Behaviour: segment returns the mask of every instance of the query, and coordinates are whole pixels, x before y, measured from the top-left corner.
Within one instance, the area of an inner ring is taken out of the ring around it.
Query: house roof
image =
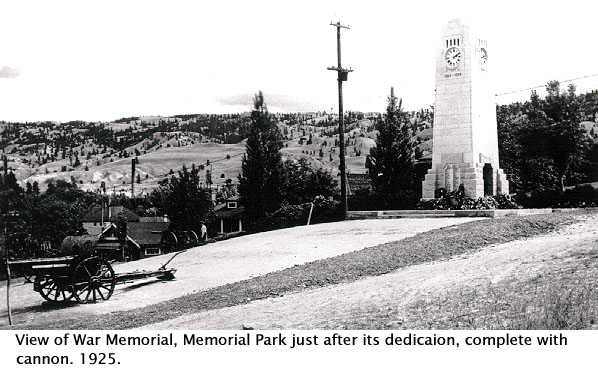
[[[115,222],[118,220],[118,215],[122,212],[126,218],[128,222],[135,222],[139,221],[139,217],[132,211],[128,209],[123,206],[111,206],[109,214],[105,208],[104,213],[104,221]],[[82,218],[82,222],[102,222],[102,207],[98,206],[92,206],[86,214]],[[108,218],[108,214],[112,215]]]
[[[97,249],[109,249],[113,250],[120,249],[120,245],[121,243],[115,233],[117,232],[117,224],[113,223],[106,227],[98,237],[99,238],[98,242],[96,246]],[[132,239],[128,234],[126,240],[130,242],[138,248],[140,247],[139,243]],[[134,222],[130,224],[135,224]]]
[[[244,206],[240,206],[236,208],[228,208],[224,207],[217,209],[215,209],[214,213],[217,219],[229,219],[234,217],[238,217],[242,215],[244,211]]]
[[[168,229],[170,222],[136,222],[127,224],[127,235],[139,245],[156,245],[160,244],[162,233]]]
[[[147,217],[139,217],[139,222],[169,222],[167,216],[149,216]],[[165,219],[166,217],[166,221],[164,221]]]

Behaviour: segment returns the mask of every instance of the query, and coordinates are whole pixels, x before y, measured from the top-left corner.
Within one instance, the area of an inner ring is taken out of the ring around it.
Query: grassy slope
[[[497,284],[461,289],[446,296],[417,301],[403,311],[404,323],[398,327],[404,329],[434,329],[438,330],[459,329],[512,330],[559,330],[598,329],[596,320],[598,316],[598,294],[596,278],[598,274],[598,247],[591,252],[577,257],[576,263],[556,263],[538,276],[528,281],[522,281],[515,279],[508,279]],[[373,312],[370,320],[379,324],[390,321],[386,319],[393,312]],[[379,325],[366,327],[370,329],[384,329]],[[353,330],[362,326],[358,323],[353,323]]]
[[[222,183],[228,178],[236,179],[241,170],[241,158],[245,150],[245,143],[231,144],[200,143],[196,133],[187,134],[179,133],[183,146],[178,148],[176,140],[155,133],[154,137],[160,139],[161,147],[148,147],[149,139],[126,149],[131,153],[136,149],[148,152],[139,157],[140,163],[137,167],[142,182],[136,186],[137,191],[150,191],[157,186],[158,181],[164,178],[171,169],[178,171],[184,163],[189,167],[191,163],[204,164],[209,159],[213,164],[213,179],[216,185]],[[101,153],[89,159],[84,155],[79,158],[81,163],[79,167],[62,172],[62,167],[73,168],[68,158],[38,166],[32,166],[22,161],[27,160],[36,161],[36,154],[26,154],[21,150],[20,154],[9,155],[10,166],[16,170],[17,178],[21,183],[37,181],[45,189],[45,181],[51,179],[63,179],[70,182],[72,176],[83,190],[97,190],[103,180],[109,188],[115,186],[117,191],[121,190],[128,191],[130,187],[130,158],[118,158],[117,153],[106,159]],[[337,176],[339,165],[339,148],[332,145],[338,138],[338,132],[330,137],[320,135],[325,132],[336,132],[335,126],[323,127],[306,124],[290,126],[281,124],[287,131],[289,139],[282,151],[285,157],[298,158],[302,156],[308,157],[315,167],[324,167]],[[349,140],[346,160],[347,170],[351,173],[366,173],[365,160],[371,147],[375,145],[376,131],[369,131],[374,123],[369,118],[349,124],[350,131],[344,137]],[[95,150],[99,153],[103,148],[89,142],[82,146],[77,146],[72,149],[79,152],[83,149],[85,153]],[[421,146],[425,150],[430,150],[431,129],[427,129],[417,134],[423,139],[429,140]],[[130,127],[133,123],[112,123],[108,126],[118,132]],[[312,145],[299,145],[299,138],[307,139],[312,134]],[[144,117],[144,122],[155,123],[161,117]],[[320,147],[323,151],[323,157],[319,156]],[[227,154],[231,156],[230,160],[225,159]],[[329,145],[321,146],[324,141]],[[329,160],[332,149],[332,161]],[[190,144],[192,139],[196,144]],[[171,136],[175,133],[166,133]],[[84,170],[87,165],[88,171]]]
[[[575,221],[581,214],[575,213],[541,215],[517,218],[489,219],[431,231],[403,240],[365,249],[339,256],[313,262],[246,280],[219,287],[130,311],[90,317],[77,317],[64,321],[46,322],[17,328],[42,329],[126,329],[164,320],[199,311],[239,305],[251,301],[284,294],[310,288],[353,281],[365,277],[385,274],[397,269],[404,267],[447,258],[495,244],[547,233],[558,229]]]
[[[147,148],[147,153],[140,155],[137,171],[141,178],[141,183],[135,186],[137,190],[151,191],[171,170],[179,171],[183,164],[189,166],[193,164],[205,164],[208,159],[212,164],[214,184],[219,184],[230,178],[235,180],[241,171],[241,159],[245,151],[245,142],[234,144],[222,144],[201,142],[195,137],[189,137],[185,134],[179,134],[184,146],[177,147],[177,141],[172,138],[162,137],[157,134],[153,136],[159,138],[161,147],[146,148],[147,140],[126,149],[132,154],[136,149],[143,153]],[[18,180],[24,183],[37,181],[45,190],[45,181],[52,179],[62,179],[70,182],[72,176],[83,190],[98,189],[103,180],[109,188],[116,187],[116,191],[123,190],[127,191],[130,187],[130,174],[131,158],[119,158],[116,151],[111,157],[103,158],[101,153],[89,159],[80,155],[81,166],[62,173],[61,168],[65,165],[68,170],[72,167],[68,157],[36,167],[25,164],[22,160],[36,160],[36,155],[23,153],[9,156],[10,166],[16,170]],[[292,140],[286,141],[282,151],[285,157],[298,158],[302,156],[308,157],[316,167],[324,167],[336,174],[339,164],[338,147],[333,154],[333,161],[330,161],[330,150],[338,134],[331,137],[319,137],[319,133],[327,128],[305,125],[306,130],[305,141],[313,133],[313,145],[299,145],[300,133],[296,127],[288,130],[294,135]],[[347,168],[352,173],[365,172],[365,156],[374,142],[371,138],[359,138],[360,128],[355,128],[356,138],[347,148]],[[89,143],[84,146],[79,146],[72,148],[76,151],[83,149],[86,153],[93,150],[100,152],[102,148]],[[128,124],[112,124],[116,130],[122,129]],[[355,147],[362,152],[361,156],[356,156]],[[324,158],[319,157],[320,147],[324,152]],[[359,127],[371,124],[368,120]],[[329,145],[322,147],[323,141],[327,141]],[[191,140],[195,140],[195,144],[191,144]],[[228,161],[226,155],[231,157]]]
[[[192,163],[205,165],[207,160],[213,163],[213,178],[216,183],[221,183],[227,178],[235,178],[240,171],[242,155],[245,151],[244,143],[232,144],[198,143],[180,147],[164,147],[158,150],[151,150],[147,153],[139,156],[139,164],[135,167],[142,180],[140,185],[136,185],[136,189],[150,189],[157,186],[157,182],[165,177],[172,168],[176,172],[181,169],[183,164],[190,168]],[[83,190],[96,189],[100,186],[101,181],[105,181],[108,187],[117,186],[117,191],[122,188],[127,190],[130,186],[131,157],[127,158],[120,158],[113,156],[113,162],[106,161],[99,166],[96,165],[96,159],[82,160],[82,165],[73,171],[63,172],[52,172],[62,165],[68,164],[68,159],[48,164],[51,173],[46,175],[43,171],[46,165],[37,174],[25,180],[42,182],[48,178],[60,178],[69,181],[71,176],[84,182],[80,186]],[[89,171],[83,170],[87,164]],[[226,159],[227,153],[232,158]],[[224,172],[225,178],[220,177]],[[148,180],[144,177],[148,174]]]

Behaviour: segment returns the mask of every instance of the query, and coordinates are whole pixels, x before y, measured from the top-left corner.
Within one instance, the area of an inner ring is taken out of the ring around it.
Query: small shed
[[[224,203],[217,205],[214,209],[214,213],[220,224],[220,234],[229,234],[243,231],[243,221],[244,207],[239,204],[239,198],[236,196],[227,199]]]

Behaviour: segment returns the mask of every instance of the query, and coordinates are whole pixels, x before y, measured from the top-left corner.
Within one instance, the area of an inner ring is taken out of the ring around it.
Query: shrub
[[[598,207],[598,190],[590,185],[580,185],[570,189],[568,189],[563,192],[559,190],[552,190],[536,191],[526,194],[522,194],[517,196],[518,201],[527,208],[543,208],[547,207],[562,208],[573,208]]]
[[[598,190],[590,185],[581,185],[564,191],[562,199],[557,203],[557,206],[564,207],[594,207],[598,206]]]
[[[521,208],[514,198],[507,194],[503,194],[495,196],[487,196],[474,199],[465,197],[464,186],[461,184],[458,189],[448,193],[445,188],[436,189],[434,200],[422,200],[417,204],[416,209],[429,210],[452,210],[475,209],[512,209]]]
[[[303,225],[307,224],[312,203],[304,203],[296,205],[292,205],[284,202],[279,209],[272,213],[265,216],[261,221],[264,229],[271,230],[284,228]],[[311,220],[311,224],[337,221],[341,220],[340,202],[335,200],[331,197],[316,196],[314,200]]]
[[[405,191],[392,195],[387,195],[367,194],[367,190],[361,190],[348,197],[348,206],[349,210],[354,211],[387,210],[397,210],[414,209],[418,203],[421,197],[421,192],[412,190]]]

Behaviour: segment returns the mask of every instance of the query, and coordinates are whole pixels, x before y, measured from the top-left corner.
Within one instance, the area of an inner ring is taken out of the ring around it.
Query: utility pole
[[[7,290],[6,302],[8,315],[9,326],[13,325],[12,324],[12,315],[10,303],[11,272],[9,263],[8,236],[8,211],[9,207],[8,190],[6,185],[6,181],[8,173],[8,160],[6,154],[4,154],[3,159],[3,170],[4,174],[2,180],[3,190],[6,194],[3,194],[2,215],[4,219],[4,253],[7,278],[6,288]]]
[[[131,197],[132,199],[136,196],[134,194],[135,192],[135,179],[136,165],[137,157],[136,157],[132,159],[131,164]]]
[[[345,158],[344,128],[342,82],[348,80],[348,73],[354,71],[350,69],[343,69],[341,62],[341,28],[349,29],[349,27],[340,24],[340,22],[331,22],[330,25],[337,28],[337,58],[338,60],[337,67],[328,67],[328,70],[333,70],[337,71],[338,77],[337,79],[338,83],[339,109],[339,137],[340,151],[339,156],[340,160],[341,194],[342,216],[343,220],[347,218],[348,205],[347,196],[346,171]]]

